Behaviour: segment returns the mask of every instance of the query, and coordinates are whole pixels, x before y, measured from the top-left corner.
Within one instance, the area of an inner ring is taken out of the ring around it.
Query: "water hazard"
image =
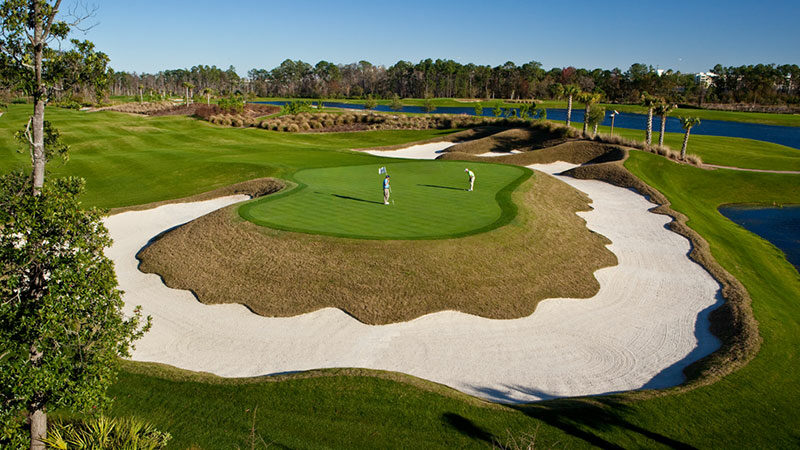
[[[780,249],[786,254],[788,260],[800,271],[800,205],[777,207],[764,207],[735,205],[718,208],[721,213],[734,222],[767,240]]]
[[[770,142],[800,149],[800,127],[792,127],[712,120],[703,120],[701,124],[692,128],[691,134],[745,138]],[[647,116],[642,114],[626,113],[619,113],[615,118],[614,127],[642,130],[646,129]],[[433,113],[475,115],[475,109],[471,107],[437,107]],[[564,121],[566,117],[566,109],[547,108],[547,119],[555,121]],[[677,117],[667,117],[666,132],[684,133]],[[338,102],[324,102],[325,107],[356,109],[364,109],[364,105]],[[426,113],[425,109],[420,106],[403,106],[399,112],[414,113]],[[575,122],[584,122],[584,111],[580,109],[573,109],[571,119]],[[386,105],[378,105],[374,110],[385,112],[397,112]],[[492,107],[483,107],[482,116],[493,116]],[[660,118],[654,117],[654,132],[660,128]],[[602,125],[610,126],[612,121],[608,112]],[[271,101],[269,102],[254,102],[278,105],[284,105],[286,101]]]

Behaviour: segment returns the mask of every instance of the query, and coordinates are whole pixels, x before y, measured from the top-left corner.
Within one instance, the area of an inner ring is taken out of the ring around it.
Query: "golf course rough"
[[[362,239],[439,239],[465,236],[491,230],[509,223],[517,215],[517,208],[511,199],[511,193],[533,173],[527,169],[509,165],[469,163],[469,168],[476,173],[475,191],[468,191],[468,180],[463,162],[438,161],[393,162],[389,163],[302,170],[297,172],[292,179],[298,186],[283,193],[253,200],[242,205],[238,213],[245,219],[262,226],[288,231]],[[385,166],[390,177],[392,193],[389,206],[383,204],[382,175],[378,170]]]

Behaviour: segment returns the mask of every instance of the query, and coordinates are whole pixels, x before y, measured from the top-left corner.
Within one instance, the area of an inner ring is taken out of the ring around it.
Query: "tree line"
[[[601,93],[606,100],[615,103],[637,103],[643,93],[662,97],[674,103],[702,105],[706,103],[744,103],[764,105],[800,105],[800,66],[765,64],[725,67],[718,64],[711,70],[716,76],[707,83],[691,74],[670,70],[661,71],[644,64],[633,64],[626,70],[587,69],[570,67],[545,70],[539,62],[533,61],[520,65],[510,62],[494,67],[488,65],[462,64],[451,60],[427,59],[415,64],[402,60],[388,68],[365,61],[348,64],[336,64],[323,60],[314,65],[298,60],[287,59],[273,69],[251,69],[245,77],[239,77],[232,66],[225,70],[212,66],[195,66],[190,69],[167,70],[152,74],[112,72],[110,85],[113,95],[138,95],[140,88],[149,93],[182,93],[186,82],[198,89],[211,89],[220,95],[238,93],[269,97],[337,98],[364,98],[368,96],[380,98],[428,98],[432,97],[506,99],[549,99],[557,97],[558,85],[573,85],[585,92]]]

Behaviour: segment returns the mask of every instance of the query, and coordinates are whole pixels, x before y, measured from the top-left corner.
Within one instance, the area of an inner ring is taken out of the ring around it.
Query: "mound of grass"
[[[340,308],[364,323],[379,324],[410,320],[432,312],[452,310],[498,319],[518,318],[531,314],[540,299],[555,297],[586,298],[596,293],[599,286],[592,273],[599,268],[616,264],[616,258],[603,246],[609,243],[605,238],[589,231],[575,212],[588,209],[586,196],[548,176],[536,174],[521,185],[513,195],[514,202],[520,206],[517,216],[507,225],[489,232],[456,239],[399,241],[342,239],[266,229],[241,220],[233,207],[213,213],[167,233],[139,254],[141,270],[160,274],[169,286],[192,290],[203,303],[244,303],[253,311],[264,316],[291,316],[327,307]],[[419,168],[453,165],[428,162],[397,165]],[[381,212],[387,205],[365,205]],[[480,178],[484,171],[482,166],[475,170]],[[464,195],[478,193],[453,191]],[[485,201],[494,203],[490,195]]]
[[[473,169],[478,175],[477,190],[469,192],[463,164],[452,162],[427,162],[403,162],[386,165],[391,181],[392,196],[390,205],[383,205],[382,175],[378,174],[379,165],[366,165],[306,170],[296,173],[293,178],[300,186],[282,195],[266,197],[245,204],[238,210],[243,218],[260,225],[283,230],[344,237],[377,239],[423,239],[456,237],[489,230],[510,222],[517,210],[509,200],[509,193],[530,175],[530,171],[518,167],[490,164],[474,164]]]

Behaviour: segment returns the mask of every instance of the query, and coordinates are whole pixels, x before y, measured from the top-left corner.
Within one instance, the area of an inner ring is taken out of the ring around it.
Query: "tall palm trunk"
[[[651,145],[652,137],[652,132],[653,112],[653,108],[649,108],[648,112],[648,116],[646,134],[646,143],[648,146]]]
[[[566,126],[570,126],[571,121],[572,103],[572,95],[569,95],[568,100],[568,104],[566,120]]]
[[[681,159],[684,160],[685,158],[691,127],[686,129],[684,138],[681,151]]]
[[[663,147],[664,137],[665,132],[666,118],[667,118],[666,114],[662,114],[664,115],[661,115],[661,125],[659,139],[659,147]]]
[[[592,135],[593,137],[597,135],[598,129],[598,123],[595,123],[593,127],[593,131]]]
[[[582,132],[584,136],[587,134],[588,126],[588,121],[590,106],[591,105],[587,102],[585,105],[584,118],[583,124],[583,128]]]

